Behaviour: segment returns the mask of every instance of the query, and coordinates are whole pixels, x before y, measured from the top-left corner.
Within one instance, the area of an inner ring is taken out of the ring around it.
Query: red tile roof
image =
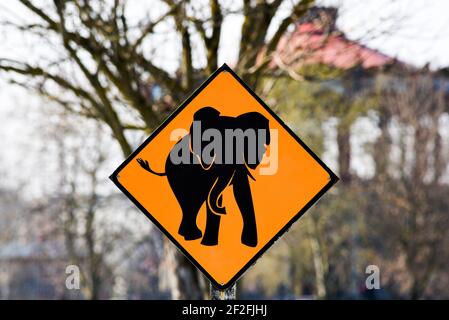
[[[394,63],[395,59],[358,43],[347,39],[340,31],[335,31],[329,34],[323,32],[319,24],[310,22],[306,23],[298,24],[295,30],[291,33],[284,36],[279,42],[276,53],[271,63],[271,67],[311,64],[321,63],[333,67],[344,69],[348,69],[353,67],[359,65],[366,69],[382,67]]]

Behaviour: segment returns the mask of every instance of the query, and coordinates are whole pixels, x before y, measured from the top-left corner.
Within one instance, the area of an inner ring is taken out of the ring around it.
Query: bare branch
[[[172,9],[167,12],[154,21],[152,21],[148,22],[146,26],[142,28],[141,34],[135,41],[132,45],[130,51],[133,52],[140,46],[147,36],[153,32],[155,27],[163,21],[169,16],[173,14],[174,10]]]

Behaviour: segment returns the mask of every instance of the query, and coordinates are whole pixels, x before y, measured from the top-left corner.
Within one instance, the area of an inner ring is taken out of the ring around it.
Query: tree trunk
[[[337,128],[337,135],[338,155],[338,159],[339,173],[342,185],[349,185],[351,180],[350,165],[351,150],[350,141],[350,126],[340,119],[340,122]]]
[[[437,129],[437,131],[434,138],[433,159],[433,165],[434,169],[433,176],[433,182],[434,184],[438,184],[440,179],[443,174],[445,166],[445,162],[444,160],[441,152],[442,148],[442,138],[438,131]]]
[[[166,269],[167,285],[170,291],[172,299],[177,300],[182,300],[191,299],[196,300],[203,299],[207,296],[207,292],[205,293],[204,285],[201,284],[201,277],[196,268],[167,238],[164,238],[164,265]]]
[[[325,269],[323,261],[323,253],[319,241],[316,236],[316,232],[315,230],[310,238],[310,243],[312,251],[314,269],[315,271],[315,276],[316,292],[318,299],[324,299],[327,293],[326,289],[325,278]]]
[[[415,129],[414,140],[414,161],[413,168],[412,172],[415,183],[422,184],[424,180],[425,175],[428,168],[428,156],[427,152],[428,134],[428,129],[422,124],[418,121]]]
[[[380,135],[374,145],[373,156],[374,161],[375,165],[375,173],[376,177],[383,177],[387,174],[388,168],[391,140],[388,130],[388,128],[390,121],[390,115],[386,109],[387,108],[382,108],[379,112],[379,122],[378,126],[381,132]]]

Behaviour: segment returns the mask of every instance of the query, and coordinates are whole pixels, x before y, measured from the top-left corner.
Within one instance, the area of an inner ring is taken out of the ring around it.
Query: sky
[[[418,66],[422,66],[428,63],[434,68],[439,68],[449,66],[449,0],[443,0],[318,0],[318,4],[329,6],[337,6],[339,10],[339,18],[336,24],[340,30],[344,31],[347,37],[361,42],[388,55]],[[241,17],[233,16],[227,23],[228,32],[224,32],[224,53],[220,56],[222,62],[232,62],[236,56],[235,43],[238,39],[238,30],[241,24]],[[277,18],[277,22],[290,12],[292,1],[287,1]],[[271,33],[276,28],[271,28]]]
[[[408,63],[420,66],[429,63],[434,68],[449,66],[449,19],[447,15],[449,11],[449,0],[320,0],[319,3],[325,5],[337,5],[340,9],[340,17],[336,25],[350,38],[359,41],[370,47]],[[5,84],[0,77],[0,139],[4,151],[0,155],[1,168],[0,173],[2,180],[13,184],[33,174],[33,158],[43,146],[36,133],[39,129],[36,125],[39,117],[34,111],[38,110],[41,102],[31,95]],[[36,43],[20,34],[8,32],[0,32],[0,57],[25,58],[38,62],[53,54],[43,43]],[[237,57],[240,27],[243,19],[238,15],[232,15],[225,19],[220,46],[219,61],[233,65]],[[153,62],[172,72],[177,68],[179,60],[179,46],[174,35],[163,31],[168,27],[163,25],[159,29],[160,34],[155,38],[151,45],[163,45],[165,49],[155,52]],[[355,126],[359,140],[354,142],[354,150],[358,153],[354,161],[355,170],[363,174],[368,174],[373,169],[369,159],[363,156],[363,144],[375,139],[376,133],[366,122]],[[163,8],[154,6],[151,1],[129,0],[129,18],[136,21],[148,15],[154,19],[163,12]],[[0,18],[14,16],[27,22],[32,22],[32,17],[24,11],[21,5],[14,0],[2,0],[0,4]],[[268,32],[272,34],[281,20],[289,13],[293,1],[287,0],[275,18],[275,22]],[[197,67],[205,63],[200,46],[195,46],[194,58]],[[332,160],[336,153],[335,145],[328,144],[329,152],[325,155],[331,167],[335,165]],[[24,178],[18,180],[18,175]],[[234,6],[239,6],[237,1]]]
[[[339,10],[339,17],[337,25],[349,38],[359,41],[386,54],[415,65],[421,66],[428,63],[434,68],[449,66],[449,19],[446,15],[449,11],[449,0],[317,0],[317,4],[338,6]],[[153,37],[147,51],[152,52],[154,62],[173,73],[179,65],[179,44],[174,33],[166,32],[171,26],[162,24],[156,28],[158,35]],[[53,53],[41,43],[34,45],[31,38],[9,31],[0,33],[0,57],[25,57],[37,61]],[[237,58],[240,30],[243,19],[238,13],[225,17],[220,46],[219,61],[233,65]],[[160,5],[154,5],[155,1],[127,0],[129,25],[146,17],[155,19],[165,12],[166,8]],[[16,0],[1,0],[0,5],[0,17],[20,19],[28,23],[36,19]],[[291,12],[291,6],[298,0],[286,0],[278,11],[273,23],[269,30],[269,36],[273,33],[282,19]],[[204,58],[202,54],[202,46],[195,44],[194,60],[196,65],[200,66],[205,64]],[[235,0],[221,0],[230,8],[237,9],[241,7],[240,2]],[[24,49],[24,44],[33,45],[32,52]],[[154,50],[154,46],[163,46],[164,50]],[[199,3],[206,0],[198,0],[193,3]],[[35,2],[46,3],[41,0]]]
[[[351,39],[359,39],[370,47],[377,49],[386,54],[415,65],[422,66],[428,63],[434,68],[439,68],[449,66],[449,19],[447,14],[449,10],[449,1],[445,0],[325,0],[321,3],[330,5],[335,4],[340,5],[341,17],[338,21],[338,25]],[[368,32],[371,36],[363,36]]]

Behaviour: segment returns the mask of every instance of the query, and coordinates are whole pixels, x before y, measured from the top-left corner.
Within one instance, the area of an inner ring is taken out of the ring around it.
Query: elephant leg
[[[211,246],[217,245],[218,244],[218,240],[220,223],[221,215],[215,214],[207,205],[207,209],[206,226],[204,236],[201,242],[202,245]]]
[[[185,240],[195,240],[201,238],[202,234],[201,230],[197,227],[196,220],[201,204],[189,203],[186,202],[182,207],[182,218],[178,232],[180,235],[184,236]]]
[[[182,218],[178,232],[181,235],[186,239],[184,240],[194,240],[198,239],[202,237],[202,233],[200,229],[197,227],[196,222],[191,217],[195,218],[197,217],[193,214],[195,213],[190,213],[184,212],[183,218]]]
[[[233,190],[235,198],[242,215],[243,221],[243,228],[241,238],[241,242],[246,245],[252,247],[257,246],[258,239],[257,238],[257,229],[256,225],[254,209],[250,187],[248,177],[245,172],[237,170],[233,182]]]

